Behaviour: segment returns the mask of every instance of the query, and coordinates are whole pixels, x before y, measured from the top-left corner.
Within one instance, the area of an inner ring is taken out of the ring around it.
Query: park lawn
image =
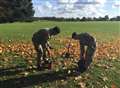
[[[92,21],[88,22],[64,22],[48,21],[40,21],[36,22],[37,21],[30,23],[12,23],[0,24],[0,39],[1,41],[5,41],[5,42],[9,40],[24,41],[31,41],[31,38],[34,32],[35,32],[41,28],[47,28],[52,27],[57,25],[59,28],[60,26],[61,32],[58,37],[64,37],[62,38],[66,37],[71,36],[72,32],[76,32],[80,33],[83,32],[87,32],[94,36],[99,41],[113,40],[119,37],[120,37],[120,22],[106,22],[108,21],[104,22],[90,22]]]
[[[102,58],[99,60],[95,60],[92,64],[90,69],[83,73],[79,75],[74,74],[74,72],[72,72],[71,68],[64,69],[59,65],[51,71],[48,70],[44,71],[38,71],[30,66],[27,62],[25,56],[24,58],[20,55],[18,55],[14,52],[6,52],[8,53],[4,53],[0,54],[0,87],[3,88],[20,88],[24,87],[33,88],[120,88],[120,76],[119,78],[120,72],[120,57],[114,58],[115,59],[106,58]],[[108,42],[113,41],[119,39],[120,35],[120,25],[119,27],[120,22],[70,22],[66,22],[46,21],[37,21],[39,22],[25,23],[20,23],[18,22],[14,23],[0,24],[0,42],[7,43],[5,42],[14,41],[11,43],[18,42],[31,42],[31,38],[33,33],[41,28],[50,27],[52,27],[56,25],[60,27],[61,29],[61,33],[56,37],[51,40],[52,42],[53,40],[53,45],[57,44],[54,40],[55,38],[59,38],[63,39],[71,36],[72,32],[76,31],[77,32],[88,32],[96,38],[98,42]],[[33,64],[35,67],[36,63],[35,59],[31,59],[33,60]],[[59,62],[59,57],[55,60]],[[1,59],[4,58],[4,60]],[[68,72],[70,71],[71,73]]]
[[[66,69],[62,69],[56,70],[55,69],[51,71],[47,70],[43,71],[38,71],[35,69],[28,69],[25,63],[22,58],[16,58],[14,62],[13,60],[14,65],[18,65],[15,68],[9,67],[3,70],[1,70],[0,79],[0,86],[3,88],[21,88],[25,87],[30,88],[66,88],[118,88],[120,87],[119,82],[120,84],[120,77],[119,79],[120,71],[120,59],[118,58],[114,60],[105,59],[99,60],[91,65],[91,68],[89,69],[85,72],[80,74],[76,74],[75,72],[72,72],[71,68]],[[71,71],[71,73],[68,72]],[[10,66],[10,63],[9,64]]]

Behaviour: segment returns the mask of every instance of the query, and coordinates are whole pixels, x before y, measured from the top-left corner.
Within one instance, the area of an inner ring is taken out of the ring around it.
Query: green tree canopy
[[[32,1],[33,0],[0,0],[0,22],[9,22],[21,20],[29,18],[33,16],[34,14],[33,6]]]

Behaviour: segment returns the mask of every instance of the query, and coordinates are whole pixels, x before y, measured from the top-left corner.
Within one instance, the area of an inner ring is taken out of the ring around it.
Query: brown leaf
[[[117,88],[117,87],[114,83],[113,85],[112,83],[111,88]]]
[[[86,88],[86,84],[83,82],[79,82],[78,84],[80,87],[81,88]]]

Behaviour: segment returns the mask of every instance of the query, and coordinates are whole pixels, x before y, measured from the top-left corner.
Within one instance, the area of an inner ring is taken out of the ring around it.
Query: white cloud
[[[48,1],[47,0],[45,5],[50,9],[53,7],[51,3]]]
[[[119,8],[120,10],[120,1],[116,0],[114,4],[111,6],[114,8]]]
[[[34,16],[37,17],[40,15],[39,12],[40,14],[43,8],[41,6],[37,5],[34,6],[35,14]]]
[[[106,2],[106,0],[94,0],[97,2],[101,4],[107,3]]]
[[[53,9],[53,5],[49,2],[47,1],[43,4],[38,5],[40,4],[36,5],[34,5],[35,15],[33,16],[37,17],[42,16],[40,17],[45,16],[43,17],[48,16],[53,16],[54,15],[52,11]]]
[[[37,6],[38,5],[34,6],[35,8],[34,7],[36,14],[35,12],[35,16],[49,16],[64,17],[84,17],[82,16],[91,17],[97,16],[95,17],[103,16],[108,13],[106,12],[107,11],[103,9],[104,5],[106,2],[106,0],[58,0],[58,4],[57,5],[53,5],[53,3],[48,2],[50,1],[45,1],[45,3],[41,5]],[[98,2],[98,4],[93,3],[95,2]],[[83,2],[85,3],[82,3]],[[89,3],[90,2],[92,3]]]
[[[59,0],[60,3],[65,4],[69,4],[67,3],[73,4],[71,3],[75,3],[79,0]]]
[[[103,10],[104,5],[106,2],[106,0],[78,0],[80,1],[76,0],[72,0],[68,1],[70,0],[58,0],[62,3],[67,3],[69,1],[71,3],[70,1],[72,1],[75,2],[73,4],[69,4],[69,2],[66,6],[66,7],[63,8],[65,9],[64,12],[60,13],[63,14],[68,13],[67,17],[68,16],[71,16],[71,14],[74,16],[78,17],[85,16],[89,16],[87,17],[94,16],[104,16],[106,12],[107,11]],[[77,14],[78,15],[73,15],[73,14]],[[99,4],[94,4],[97,3]],[[79,5],[78,3],[79,1]]]
[[[71,9],[73,9],[75,4],[78,0],[59,0],[60,5],[64,5],[64,6],[63,10],[64,9],[67,11]]]
[[[110,12],[110,15],[111,17],[120,16],[120,1],[116,0],[115,0],[113,4],[112,3],[112,7],[115,12],[116,13],[112,13],[112,15]]]
[[[95,17],[104,16],[106,12],[105,10],[104,10],[100,7],[98,7],[94,5],[87,5],[83,8],[84,14],[88,17]]]

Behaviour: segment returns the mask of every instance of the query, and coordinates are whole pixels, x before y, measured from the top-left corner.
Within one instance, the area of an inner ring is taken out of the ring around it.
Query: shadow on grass
[[[23,66],[18,66],[14,67],[2,68],[0,70],[0,76],[8,76],[16,74],[22,71],[20,70],[26,67]]]
[[[5,80],[1,80],[0,83],[0,87],[3,88],[17,88],[28,87],[33,85],[42,83],[47,82],[52,82],[56,80],[60,80],[64,79],[64,80],[68,78],[66,77],[76,76],[80,75],[75,72],[70,72],[72,73],[68,74],[68,70],[75,71],[76,69],[77,68],[73,68],[71,69],[66,69],[62,70],[55,72],[57,71],[54,71],[50,70],[52,71],[47,71],[43,72],[37,71],[38,74],[32,74],[28,76],[24,77],[24,76],[16,78],[13,78]],[[23,69],[24,68],[18,67],[17,68],[13,68],[5,69],[0,70],[0,72],[3,72],[7,74],[5,75],[11,75],[15,74],[14,75],[18,73],[23,71],[23,70],[15,70],[19,68]],[[24,69],[24,72],[25,71],[34,70],[32,69]],[[13,69],[15,71],[9,71]]]
[[[4,69],[0,69],[0,77],[3,76],[8,76],[15,75],[22,72],[26,71],[37,70],[35,68],[31,69],[25,67],[27,66],[18,66],[14,67],[4,68],[6,69],[2,68]]]

